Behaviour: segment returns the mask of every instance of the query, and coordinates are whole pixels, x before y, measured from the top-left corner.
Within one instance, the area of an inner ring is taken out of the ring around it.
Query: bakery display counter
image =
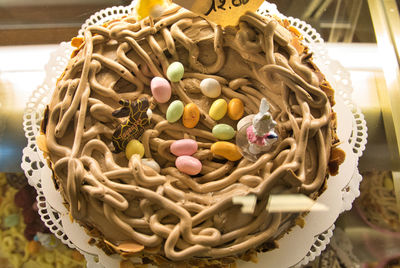
[[[361,197],[355,201],[351,210],[342,214],[336,222],[336,228],[330,245],[315,261],[310,263],[307,267],[363,267],[396,267],[396,260],[389,259],[400,255],[400,229],[388,230],[388,226],[370,220],[374,217],[389,219],[394,227],[400,220],[400,85],[399,58],[400,44],[398,2],[386,0],[350,1],[330,1],[303,0],[303,9],[296,8],[290,1],[275,0],[279,10],[286,15],[290,15],[304,19],[319,31],[327,42],[326,47],[329,57],[341,64],[346,71],[347,82],[353,86],[352,99],[364,114],[368,129],[368,144],[357,166],[364,178],[360,188]],[[0,47],[0,172],[21,172],[22,151],[27,142],[22,128],[24,111],[33,91],[42,84],[46,73],[44,67],[49,60],[51,53],[57,49],[58,43],[46,44],[33,40],[30,45],[8,43]],[[378,208],[374,215],[369,215],[362,210],[362,206],[373,205],[366,201],[369,195],[375,196],[379,190],[384,197],[372,204],[378,207],[389,203],[393,210],[383,212]],[[75,258],[76,267],[82,267],[80,256],[75,253],[64,253]],[[376,181],[379,176],[384,177],[380,186],[373,185],[370,181]],[[11,10],[9,6],[0,4],[3,12]],[[50,23],[36,23],[36,28]],[[110,5],[107,1],[102,1],[103,6]],[[11,21],[8,25],[19,26]],[[82,13],[91,15],[89,10]],[[22,6],[28,1],[21,1]]]

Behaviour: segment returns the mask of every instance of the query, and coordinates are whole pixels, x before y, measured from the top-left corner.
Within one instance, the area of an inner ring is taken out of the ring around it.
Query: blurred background
[[[45,44],[62,42],[67,35],[72,37],[85,19],[95,12],[103,8],[115,5],[129,5],[131,1],[127,0],[59,0],[55,1],[47,0],[28,1],[24,0],[1,0],[0,5],[0,32],[1,38],[0,45]],[[273,0],[269,2],[277,4],[281,12],[287,15],[299,18],[311,24],[320,32],[326,41],[333,42],[375,42],[375,38],[367,1],[358,0]]]
[[[131,1],[117,0],[59,0],[55,1],[49,0],[39,0],[35,1],[19,0],[2,0],[0,3],[0,37],[1,35],[0,45],[15,45],[38,44],[53,44],[70,39],[75,36],[82,23],[92,14],[101,9],[115,5],[129,5]]]

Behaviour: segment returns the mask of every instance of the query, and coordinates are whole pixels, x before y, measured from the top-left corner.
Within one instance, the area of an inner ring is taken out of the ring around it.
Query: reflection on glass
[[[298,18],[305,21],[310,24],[322,35],[323,39],[329,42],[343,42],[347,43],[354,42],[363,42],[370,43],[375,41],[372,23],[368,8],[367,2],[363,0],[353,0],[349,1],[343,0],[298,0],[294,1],[288,0],[272,0],[277,6],[279,11],[286,15]]]

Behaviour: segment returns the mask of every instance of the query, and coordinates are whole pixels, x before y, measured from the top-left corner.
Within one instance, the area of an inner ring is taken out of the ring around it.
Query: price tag
[[[254,212],[257,200],[256,196],[254,195],[250,195],[246,196],[234,196],[232,199],[232,203],[238,205],[242,205],[241,210],[242,213],[247,214],[253,214]]]
[[[237,25],[239,20],[240,16],[249,11],[255,12],[261,5],[265,0],[171,0],[181,6],[199,15],[224,27],[230,25]]]
[[[325,205],[317,202],[304,195],[300,194],[282,194],[278,195],[270,195],[270,197],[266,208],[270,213],[277,212],[294,212],[315,211],[327,211],[330,209]]]

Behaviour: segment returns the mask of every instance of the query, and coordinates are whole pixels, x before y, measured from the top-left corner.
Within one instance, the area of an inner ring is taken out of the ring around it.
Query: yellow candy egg
[[[200,112],[196,104],[194,103],[189,103],[184,107],[183,118],[182,116],[183,125],[188,128],[193,128],[198,124],[200,117]]]
[[[227,111],[228,106],[226,101],[223,99],[216,99],[212,104],[209,111],[209,115],[212,119],[217,120],[218,120],[222,119],[225,115]]]
[[[222,141],[221,141],[214,143],[211,147],[211,152],[216,155],[221,156],[231,161],[236,161],[242,158],[242,156],[238,148],[235,144],[228,142]]]
[[[125,152],[125,154],[128,160],[135,154],[136,154],[140,155],[141,159],[144,155],[144,148],[143,144],[139,141],[134,139],[134,140],[129,141],[129,142],[126,147]]]
[[[236,98],[232,98],[234,99],[231,99],[228,105],[228,116],[233,120],[238,120],[243,116],[244,112],[244,106],[243,102],[240,99]]]

